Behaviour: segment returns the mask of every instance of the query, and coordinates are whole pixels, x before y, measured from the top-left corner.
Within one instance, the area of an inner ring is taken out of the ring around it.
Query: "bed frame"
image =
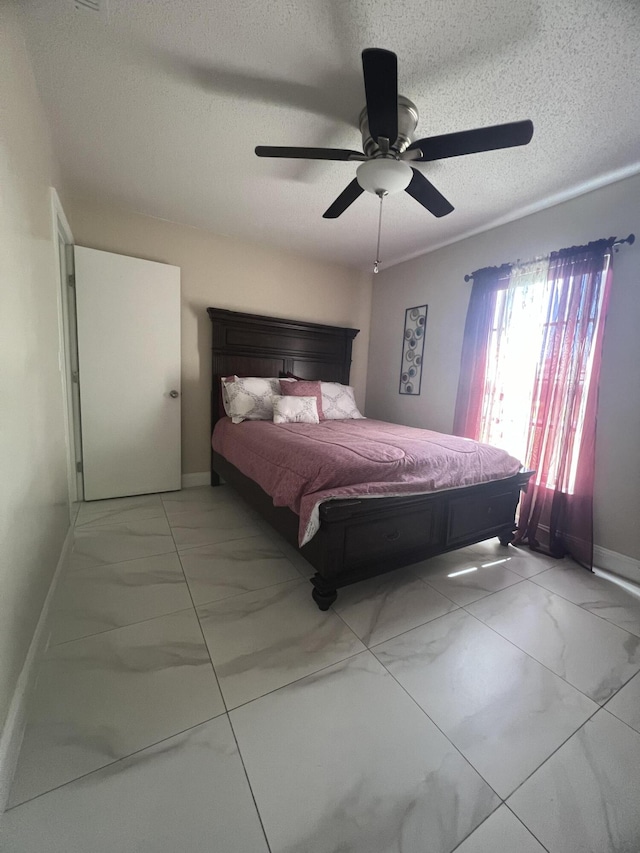
[[[522,471],[510,478],[427,495],[372,499],[337,499],[327,501],[320,506],[320,529],[313,539],[298,550],[315,569],[312,596],[321,610],[327,610],[336,599],[339,587],[496,536],[504,546],[511,542],[515,528],[515,514],[521,490],[526,489],[532,471]],[[359,330],[287,320],[210,308],[208,313],[212,322],[212,429],[223,414],[219,389],[221,376],[236,375],[272,377],[288,371],[302,378],[349,383],[352,343]],[[217,452],[211,451],[211,486],[219,486],[221,478],[229,484],[289,542],[298,549],[298,516],[287,507],[274,507],[271,497]]]

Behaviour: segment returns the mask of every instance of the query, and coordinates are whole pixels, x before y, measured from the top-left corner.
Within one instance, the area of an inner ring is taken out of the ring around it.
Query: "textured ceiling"
[[[355,163],[264,160],[253,155],[254,145],[308,145],[361,148],[357,119],[364,100],[359,52],[366,46],[385,47],[399,54],[399,91],[414,101],[420,110],[419,137],[528,118],[534,121],[534,138],[527,147],[467,156],[419,166],[456,207],[452,215],[436,220],[404,192],[385,201],[382,248],[384,266],[640,169],[640,2],[636,0],[325,0],[108,0],[107,14],[75,11],[73,0],[21,0],[26,36],[68,192],[119,204],[150,215],[273,244],[360,267],[371,265],[375,249],[378,201],[366,193],[337,221],[322,220],[322,213],[355,175]]]

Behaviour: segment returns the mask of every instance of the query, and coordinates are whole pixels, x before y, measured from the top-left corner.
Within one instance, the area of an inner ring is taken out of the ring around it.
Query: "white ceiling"
[[[634,0],[350,0],[107,0],[106,14],[74,10],[74,0],[22,0],[26,35],[38,83],[50,119],[66,191],[119,204],[150,215],[289,248],[355,266],[369,267],[375,252],[378,201],[365,193],[337,221],[322,220],[322,213],[355,175],[355,163],[266,160],[253,155],[255,145],[308,145],[361,148],[357,118],[364,101],[360,53],[365,46],[385,47],[399,54],[399,91],[416,102],[421,114],[418,137],[529,118],[535,123],[534,139],[527,147],[456,158],[419,167],[457,208],[451,215],[436,220],[404,192],[385,201],[382,248],[384,266],[640,169],[640,2]]]

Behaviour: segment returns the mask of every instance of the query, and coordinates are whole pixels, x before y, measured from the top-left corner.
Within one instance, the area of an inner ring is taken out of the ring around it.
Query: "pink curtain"
[[[475,272],[465,326],[461,359],[460,375],[455,409],[453,431],[457,435],[477,439],[480,433],[489,342],[495,315],[497,291],[507,288],[512,265],[504,265],[500,267],[485,268]]]
[[[611,241],[600,241],[584,247],[576,247],[551,254],[548,275],[551,292],[547,317],[543,329],[541,350],[534,390],[526,465],[536,472],[521,502],[516,542],[528,542],[533,549],[543,548],[555,556],[570,554],[580,563],[590,568],[593,564],[593,499],[597,402],[603,335],[612,276]]]
[[[540,348],[533,391],[526,453],[522,464],[536,472],[520,505],[516,544],[527,542],[533,550],[545,550],[558,557],[568,553],[590,569],[593,564],[593,500],[597,402],[604,328],[612,279],[611,238],[551,254],[547,275],[548,305],[540,333]],[[489,268],[475,272],[464,334],[460,375],[454,420],[454,433],[476,439],[482,434],[483,406],[487,389],[489,343],[497,318],[498,293],[508,287],[513,268],[506,264],[499,268]],[[503,389],[506,404],[509,389]]]

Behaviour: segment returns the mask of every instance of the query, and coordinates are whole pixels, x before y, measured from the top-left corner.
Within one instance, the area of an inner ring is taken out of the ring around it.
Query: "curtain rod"
[[[618,247],[623,244],[633,245],[635,241],[635,234],[631,233],[625,238],[621,238],[613,237],[609,238],[607,242],[611,243],[611,247],[618,251]],[[470,281],[483,269],[490,269],[488,268],[482,268],[465,275],[464,277],[465,283]],[[506,273],[511,266],[510,264],[503,264],[501,268],[495,268],[500,269],[503,267]]]

